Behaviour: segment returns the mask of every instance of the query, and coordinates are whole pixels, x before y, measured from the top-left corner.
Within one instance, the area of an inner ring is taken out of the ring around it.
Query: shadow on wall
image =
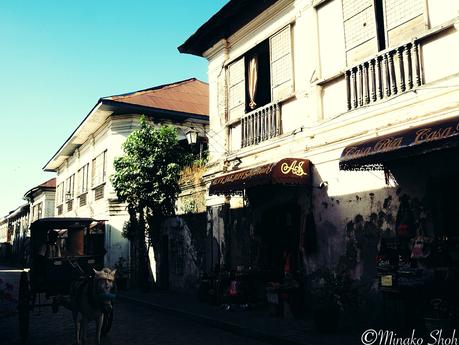
[[[200,272],[203,272],[206,266],[206,244],[207,240],[206,231],[206,226],[207,218],[206,213],[199,213],[170,217],[164,220],[161,226],[161,238],[168,243],[162,243],[161,247],[164,255],[166,254],[168,258],[162,258],[160,264],[162,273],[158,278],[169,280],[166,285],[162,281],[161,285],[166,286],[173,290],[188,293],[196,293],[199,284]],[[213,245],[215,248],[219,245]]]
[[[392,163],[390,169],[397,187],[389,187],[346,195],[329,196],[326,189],[315,189],[313,195],[316,244],[313,251],[305,254],[303,258],[306,275],[310,276],[322,269],[329,269],[335,272],[346,271],[355,281],[366,285],[367,291],[364,296],[366,309],[364,322],[369,323],[381,316],[382,298],[378,284],[377,266],[386,262],[397,267],[404,258],[413,258],[416,241],[419,237],[430,239],[440,236],[451,237],[456,223],[456,197],[459,192],[457,181],[459,169],[459,163],[451,159],[450,152],[442,152],[435,155],[426,155]],[[357,176],[366,172],[351,172]],[[446,168],[444,161],[452,162]],[[411,259],[411,264],[417,264],[416,260]]]

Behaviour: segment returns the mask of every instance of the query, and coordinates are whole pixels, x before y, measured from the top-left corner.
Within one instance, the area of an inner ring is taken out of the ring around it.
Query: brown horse
[[[116,270],[112,270],[105,268],[100,271],[94,270],[95,276],[91,278],[74,281],[71,285],[70,292],[70,308],[73,314],[73,318],[75,326],[76,345],[82,345],[86,344],[87,336],[87,331],[88,321],[96,321],[96,340],[95,344],[99,345],[102,331],[102,327],[104,320],[104,314],[111,310],[112,306],[112,302],[115,296],[113,292],[114,288],[114,283]]]

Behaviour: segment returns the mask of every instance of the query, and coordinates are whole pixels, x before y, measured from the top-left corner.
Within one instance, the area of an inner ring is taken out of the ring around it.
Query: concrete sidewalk
[[[221,307],[213,306],[200,302],[193,296],[162,292],[145,293],[134,291],[123,291],[118,294],[120,299],[145,305],[155,310],[188,318],[201,323],[242,335],[275,344],[302,345],[357,345],[361,344],[358,337],[345,334],[324,335],[317,333],[311,320],[303,320],[280,318],[269,316],[267,309],[251,310],[225,310]]]

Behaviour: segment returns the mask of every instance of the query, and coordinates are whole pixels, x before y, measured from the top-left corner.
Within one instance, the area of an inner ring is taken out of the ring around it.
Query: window
[[[104,151],[94,159],[93,158],[92,165],[92,186],[95,187],[105,182],[106,176],[106,151]]]
[[[88,190],[89,169],[89,163],[79,169],[78,174],[78,194],[80,195],[86,193]]]
[[[64,184],[62,181],[61,183],[57,185],[56,190],[56,204],[59,205],[63,203],[64,201]]]
[[[71,176],[67,178],[65,186],[66,187],[65,198],[66,201],[70,201],[74,196],[74,184],[75,176],[73,173]]]
[[[42,203],[37,203],[39,204],[34,205],[32,211],[32,221],[43,218],[42,217]]]
[[[272,102],[284,99],[292,94],[294,89],[293,80],[292,46],[291,35],[291,27],[289,25],[266,40],[262,42],[242,56],[242,57],[228,65],[227,71],[228,89],[228,111],[230,120],[237,119],[246,113]]]
[[[345,40],[347,62],[352,63],[363,59],[377,52],[409,40],[425,28],[424,13],[424,0],[342,0]]]
[[[79,197],[79,206],[82,207],[86,205],[87,203],[87,194],[85,193],[86,194],[81,194]]]
[[[104,185],[100,185],[94,189],[94,200],[96,200],[96,201],[104,198]]]

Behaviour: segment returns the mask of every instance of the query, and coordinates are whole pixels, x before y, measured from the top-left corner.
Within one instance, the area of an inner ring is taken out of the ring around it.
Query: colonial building
[[[10,258],[13,254],[15,260],[22,264],[28,264],[28,250],[30,234],[30,224],[39,218],[50,217],[54,216],[54,203],[55,185],[56,179],[52,178],[31,189],[25,193],[24,198],[28,203],[20,206],[1,219],[0,224],[0,258]]]
[[[9,232],[7,215],[1,218],[0,223],[0,260],[4,260],[8,258],[11,254],[11,250],[12,242],[11,233]]]
[[[25,253],[27,238],[29,234],[29,213],[30,207],[28,203],[27,203],[20,206],[13,211],[7,216],[8,228],[12,238],[12,254],[18,261],[22,263],[25,257]]]
[[[207,202],[209,209],[209,231],[215,239],[214,263],[235,269],[247,269],[272,272],[270,279],[279,279],[287,271],[296,271],[305,278],[325,266],[334,269],[345,262],[355,279],[373,282],[385,264],[392,269],[384,283],[391,286],[411,255],[411,243],[415,238],[436,243],[445,251],[450,248],[450,264],[437,264],[451,273],[456,266],[459,229],[454,219],[457,195],[459,119],[459,2],[424,0],[267,0],[261,1],[231,0],[178,48],[182,52],[207,58],[210,93],[210,131],[217,134],[210,138],[210,145],[220,149],[211,155],[206,179],[210,184]],[[375,256],[381,258],[377,266]]]
[[[24,197],[29,203],[30,214],[29,219],[29,225],[33,222],[38,219],[50,217],[54,217],[55,204],[56,178],[53,178],[31,189],[25,193]]]
[[[123,227],[129,218],[125,204],[120,203],[110,181],[110,177],[114,172],[113,161],[122,154],[122,145],[128,135],[138,127],[140,116],[145,115],[150,122],[156,124],[170,124],[177,127],[180,140],[185,140],[185,134],[191,129],[197,132],[201,142],[205,137],[205,127],[208,123],[208,85],[194,78],[125,94],[101,98],[81,123],[44,167],[45,171],[57,172],[55,211],[56,216],[77,217],[90,217],[106,221],[105,246],[107,253],[105,257],[106,265],[114,266],[120,259],[129,260],[129,241],[122,236]]]

